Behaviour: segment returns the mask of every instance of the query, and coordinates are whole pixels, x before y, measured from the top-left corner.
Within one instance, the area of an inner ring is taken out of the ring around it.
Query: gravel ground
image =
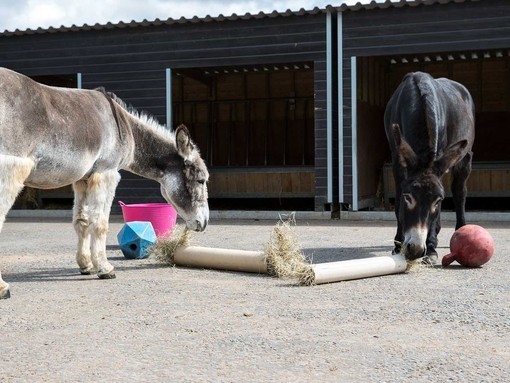
[[[448,268],[421,268],[410,273],[308,287],[297,286],[292,282],[255,274],[161,266],[155,259],[125,260],[117,245],[116,235],[123,225],[117,216],[112,222],[108,242],[108,256],[117,271],[115,280],[100,280],[93,276],[81,276],[74,261],[75,235],[69,220],[9,219],[0,235],[1,267],[4,279],[11,285],[12,299],[0,300],[0,382],[415,382],[508,382],[510,375],[510,288],[507,265],[510,252],[510,222],[484,225],[491,232],[496,244],[496,255],[481,269],[467,269],[452,265]],[[395,227],[393,222],[357,222],[320,220],[298,222],[295,231],[305,252],[315,263],[390,254]],[[275,221],[218,220],[211,223],[206,232],[194,235],[193,244],[262,251]],[[447,222],[440,234],[440,256],[446,255],[453,226]]]

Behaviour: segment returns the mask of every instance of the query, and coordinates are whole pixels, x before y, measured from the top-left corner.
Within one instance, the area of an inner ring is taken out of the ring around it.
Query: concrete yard
[[[8,218],[0,235],[0,267],[4,279],[11,285],[12,298],[0,301],[0,382],[386,382],[508,382],[510,375],[510,284],[508,266],[510,259],[510,222],[482,222],[495,239],[496,252],[492,260],[480,269],[466,269],[454,264],[448,268],[420,268],[409,273],[309,287],[297,286],[293,281],[281,280],[264,275],[163,266],[154,259],[126,260],[119,249],[116,236],[122,225],[121,217],[113,217],[107,249],[118,278],[100,281],[96,276],[80,276],[74,260],[76,237],[69,218]],[[366,221],[311,219],[298,219],[294,230],[305,253],[316,263],[390,254],[395,229],[393,221]],[[193,243],[205,246],[262,251],[276,220],[212,219],[206,232],[193,235]],[[446,221],[439,236],[439,257],[447,254],[454,223]]]

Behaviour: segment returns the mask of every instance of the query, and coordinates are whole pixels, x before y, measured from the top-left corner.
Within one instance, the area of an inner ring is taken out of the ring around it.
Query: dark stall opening
[[[314,78],[313,63],[291,63],[254,66],[174,69],[172,85],[173,126],[183,123],[188,127],[208,165],[211,176],[209,184],[209,194],[212,207],[223,208],[229,207],[268,209],[295,207],[301,210],[313,209],[313,199],[315,195],[315,172],[314,165],[315,151],[314,128]]]
[[[371,202],[366,205],[371,208],[392,209],[394,200],[394,183],[391,171],[389,150],[384,133],[383,117],[385,105],[405,74],[414,71],[423,71],[429,73],[434,77],[446,77],[461,83],[469,90],[474,100],[476,109],[475,122],[476,136],[474,146],[473,170],[468,181],[468,191],[467,210],[510,210],[510,153],[507,146],[510,141],[510,49],[500,50],[464,52],[432,53],[428,54],[390,57],[359,57],[357,70],[358,140],[358,158],[360,198]],[[446,210],[454,208],[448,197],[443,206]],[[449,194],[449,174],[445,178],[445,186]]]

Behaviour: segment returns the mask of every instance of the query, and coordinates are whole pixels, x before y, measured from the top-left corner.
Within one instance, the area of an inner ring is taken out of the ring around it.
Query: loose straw
[[[280,220],[272,230],[269,240],[266,245],[266,261],[268,268],[270,274],[284,279],[295,278],[296,275],[300,275],[307,272],[306,268],[308,264],[305,257],[301,251],[301,247],[292,230],[291,226],[296,223],[292,214],[287,220]]]
[[[177,248],[190,246],[191,232],[186,226],[176,225],[173,230],[167,233],[164,237],[158,238],[157,242],[151,247],[149,255],[154,257],[159,260],[159,261],[169,265],[175,265],[174,257]]]
[[[176,227],[168,236],[158,239],[155,245],[151,247],[151,254],[166,264],[268,274],[280,278],[297,280],[298,284],[306,286],[406,272],[408,265],[403,255],[382,256],[318,264],[309,264],[302,252],[299,242],[292,231],[293,216],[287,220],[280,220],[272,230],[264,251],[252,251],[190,246],[190,232],[187,228]]]
[[[293,275],[306,264],[305,259],[301,252],[298,242],[292,235],[290,226],[293,221],[293,215],[286,221],[281,220],[273,229],[268,242],[264,251],[253,251],[190,246],[190,230],[176,226],[170,234],[158,240],[155,245],[151,247],[151,255],[165,264],[228,270],[269,274],[273,276],[286,277]]]
[[[308,286],[313,285],[357,279],[404,272],[408,269],[407,261],[401,255],[383,256],[318,264],[309,264],[301,251],[300,247],[291,230],[291,226],[289,222],[282,222],[273,229],[272,244],[267,252],[269,254],[277,254],[276,258],[275,273],[278,277],[297,280],[299,284]]]

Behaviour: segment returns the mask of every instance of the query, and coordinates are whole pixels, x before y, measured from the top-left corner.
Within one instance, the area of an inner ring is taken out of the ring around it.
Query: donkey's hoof
[[[101,274],[100,272],[98,275],[99,278],[102,279],[115,279],[116,277],[114,271],[110,271],[112,272]]]
[[[434,252],[435,253],[430,253],[423,257],[421,263],[428,266],[433,266],[437,264],[438,258],[438,254]]]
[[[97,273],[97,270],[93,268],[88,268],[84,269],[80,269],[80,274],[83,275],[92,275]]]
[[[7,299],[11,297],[10,292],[10,290],[8,289],[6,289],[0,292],[0,299]]]

